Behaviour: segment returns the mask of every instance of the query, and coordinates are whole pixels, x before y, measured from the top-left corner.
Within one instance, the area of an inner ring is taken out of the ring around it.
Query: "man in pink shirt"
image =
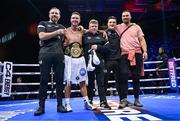
[[[121,56],[121,74],[121,98],[122,100],[120,101],[119,108],[123,108],[127,106],[128,106],[127,96],[128,94],[128,81],[129,77],[132,76],[133,84],[134,96],[135,100],[134,101],[134,105],[138,107],[140,107],[144,106],[140,103],[139,99],[140,85],[140,81],[139,81],[141,74],[143,65],[143,61],[148,58],[147,51],[147,47],[146,42],[144,38],[144,35],[139,25],[135,24],[136,23],[131,23],[131,15],[130,11],[126,10],[122,12],[122,19],[123,23],[117,25],[115,28],[120,37],[121,42],[120,40]],[[130,76],[126,76],[129,75],[130,75]]]

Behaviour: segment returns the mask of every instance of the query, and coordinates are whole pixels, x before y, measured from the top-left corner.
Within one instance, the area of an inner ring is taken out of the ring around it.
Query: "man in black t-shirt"
[[[108,16],[108,21],[107,23],[108,29],[106,29],[106,32],[108,37],[108,41],[109,43],[107,47],[109,47],[111,51],[110,52],[109,54],[106,54],[105,59],[105,66],[106,70],[105,77],[105,90],[107,90],[108,80],[110,79],[110,75],[111,71],[113,71],[113,75],[116,82],[116,85],[115,85],[119,95],[119,99],[121,100],[123,99],[123,95],[121,94],[124,88],[123,82],[121,82],[120,77],[120,66],[121,68],[120,61],[120,56],[121,58],[120,51],[120,42],[118,33],[116,32],[114,28],[117,24],[117,20],[116,17],[112,16],[110,16],[109,18]]]
[[[52,8],[51,8],[49,12],[49,16],[50,20],[48,21],[41,21],[38,26],[37,28],[37,32],[39,36],[40,42],[39,40],[40,45],[39,58],[38,56],[40,67],[40,78],[39,97],[39,107],[35,113],[34,114],[35,116],[43,114],[45,111],[45,100],[47,97],[47,90],[48,82],[50,79],[50,74],[49,76],[52,66],[54,72],[56,84],[57,105],[57,112],[63,112],[61,113],[67,112],[63,106],[62,104],[63,88],[63,83],[64,67],[64,63],[63,44],[63,36],[65,27],[62,25],[57,23],[60,18],[60,11],[58,8],[54,7]]]

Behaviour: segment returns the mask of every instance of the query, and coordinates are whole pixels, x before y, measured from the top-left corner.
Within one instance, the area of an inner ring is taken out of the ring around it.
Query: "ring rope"
[[[141,87],[139,88],[143,90],[148,89],[168,89],[171,87],[169,86],[159,86],[155,87],[156,86],[152,87]],[[12,92],[11,95],[15,95],[28,94],[36,94],[40,93],[37,91],[33,91],[35,92]],[[107,88],[107,91],[115,91],[118,89],[114,88]],[[79,92],[81,91],[79,90],[71,90],[72,93]],[[129,87],[128,90],[133,90],[133,88],[131,87]],[[52,91],[47,91],[48,94],[51,94],[52,92]],[[54,92],[52,93],[56,93],[56,91],[53,91]],[[179,87],[180,89],[180,86],[178,86]],[[1,96],[1,92],[0,94]]]
[[[150,79],[140,79],[140,82],[155,81],[168,80],[170,79],[168,78],[152,78]],[[40,83],[12,83],[12,86],[14,86],[17,85],[15,86],[22,85],[40,85]],[[115,83],[115,80],[109,80],[108,83]],[[53,83],[50,82],[47,84],[50,85]],[[54,81],[53,85],[55,85],[57,83],[55,82]],[[128,82],[132,82],[132,80],[128,80]],[[180,79],[180,77],[177,77],[177,79]],[[1,83],[0,83],[1,86],[3,84]]]
[[[40,72],[13,72],[13,76],[18,75],[40,75]],[[163,89],[167,88],[165,89],[172,88],[169,86],[155,86],[151,87],[140,87],[140,89]],[[24,67],[22,66],[29,67],[39,67],[39,64],[13,64],[14,67]],[[169,80],[169,78],[152,78],[150,79],[140,79],[141,82],[150,81],[154,81]],[[11,95],[15,95],[28,94],[37,94],[40,92],[36,91],[32,92],[32,91],[30,92],[12,92]],[[25,85],[32,85],[36,86],[41,84],[39,83],[12,83],[12,86]],[[153,61],[149,62],[144,62],[144,64],[153,64],[162,63],[162,61]],[[145,69],[145,72],[149,72],[156,71],[156,69]],[[116,88],[113,88],[111,87],[106,90],[108,91],[116,91]],[[168,69],[169,68],[166,68],[162,69],[158,69],[161,71],[167,71]],[[115,80],[111,80],[109,81],[107,82],[109,83],[115,83]],[[71,90],[71,92],[80,92],[80,90]],[[55,85],[56,84],[55,82],[53,83],[49,82],[48,85],[53,85],[51,84]],[[4,66],[3,63],[0,63],[0,68],[2,65],[2,67]],[[133,90],[133,88],[131,87],[129,87],[128,90]],[[48,94],[51,94],[52,92],[52,91],[47,91]],[[2,71],[1,73],[0,71],[0,78],[3,74]],[[175,61],[180,61],[180,57],[179,59],[175,59]],[[176,67],[176,70],[180,69],[180,67]],[[132,80],[128,80],[128,82],[132,82]],[[180,77],[177,77],[177,79],[180,79]],[[2,86],[2,83],[0,83],[0,86]],[[55,90],[53,91],[54,93],[56,92]],[[180,88],[180,86],[177,87]],[[52,74],[54,73],[49,73]],[[0,95],[2,94],[1,92]]]

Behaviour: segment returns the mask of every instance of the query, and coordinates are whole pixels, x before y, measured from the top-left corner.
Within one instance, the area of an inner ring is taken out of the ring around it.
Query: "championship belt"
[[[83,51],[83,49],[81,47],[80,43],[76,42],[71,44],[67,47],[66,46],[65,53],[66,55],[70,55],[72,57],[77,58],[81,56]]]
[[[68,45],[65,49],[64,53],[67,55],[71,54],[70,53],[70,47]]]

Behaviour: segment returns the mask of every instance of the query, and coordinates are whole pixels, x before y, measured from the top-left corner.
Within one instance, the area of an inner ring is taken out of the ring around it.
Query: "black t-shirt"
[[[157,64],[157,68],[162,69],[162,68],[166,68],[168,64],[168,58],[167,54],[163,53],[162,55],[157,56],[156,60],[159,61],[164,61],[161,63]]]
[[[118,33],[116,31],[112,29],[107,29],[106,31],[108,38],[109,43],[106,45],[111,51],[108,51],[111,53],[107,54],[106,53],[105,60],[116,60],[120,59],[120,42]]]
[[[53,37],[47,40],[44,40],[40,41],[40,47],[41,45],[40,53],[62,53],[63,55],[63,37],[61,36],[59,40],[58,36],[55,37]],[[65,27],[63,25],[54,23],[47,21],[41,21],[38,26],[37,29],[37,33],[44,32],[51,32],[55,31],[59,29],[65,29]]]

